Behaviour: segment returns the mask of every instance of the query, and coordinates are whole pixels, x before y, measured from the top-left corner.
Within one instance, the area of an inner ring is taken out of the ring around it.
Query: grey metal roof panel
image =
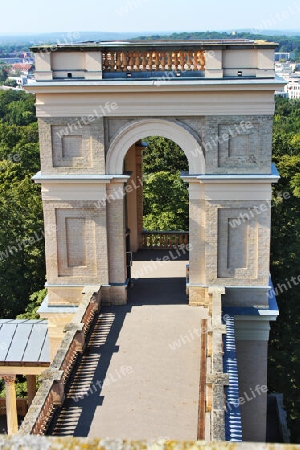
[[[47,327],[47,323],[41,324],[32,325],[31,333],[27,342],[26,348],[25,348],[23,356],[23,361],[30,362],[47,362],[50,360],[41,361],[41,356],[42,350],[45,345],[46,338],[48,333]]]
[[[28,324],[24,323],[16,323],[13,325],[8,324],[5,328],[10,327],[15,327],[15,332],[9,348],[8,353],[6,357],[6,361],[9,362],[23,361],[23,354],[30,336],[32,328],[32,324]]]
[[[39,362],[43,363],[46,362],[50,362],[50,351],[49,340],[48,333],[45,338],[45,340],[42,347],[39,359]]]
[[[0,331],[0,361],[5,361],[12,341],[16,330],[16,326],[12,324],[8,323],[6,324],[1,324]]]
[[[0,364],[4,362],[9,362],[17,364],[26,363],[49,363],[50,359],[49,340],[47,322],[46,320],[20,319],[14,320],[8,319],[0,319]]]

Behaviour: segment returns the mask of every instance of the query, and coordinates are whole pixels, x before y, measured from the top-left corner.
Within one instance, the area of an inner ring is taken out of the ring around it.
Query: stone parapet
[[[92,324],[95,315],[99,309],[101,304],[101,288],[99,287],[96,293],[92,287],[86,286],[84,291],[84,295],[75,315],[73,321],[66,325],[64,338],[49,368],[43,372],[40,379],[41,384],[24,420],[18,433],[21,437],[30,434],[45,434],[56,408],[62,405],[64,398],[64,389],[79,354],[83,351],[86,341],[87,334]]]

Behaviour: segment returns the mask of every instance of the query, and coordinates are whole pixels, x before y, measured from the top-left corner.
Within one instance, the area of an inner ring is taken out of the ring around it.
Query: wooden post
[[[6,411],[7,421],[8,435],[12,435],[18,433],[18,424],[17,409],[16,402],[15,379],[15,375],[2,375],[1,377],[3,378],[5,383],[6,397]]]
[[[27,378],[27,386],[28,398],[27,403],[29,408],[36,394],[36,375],[27,375],[26,380]]]

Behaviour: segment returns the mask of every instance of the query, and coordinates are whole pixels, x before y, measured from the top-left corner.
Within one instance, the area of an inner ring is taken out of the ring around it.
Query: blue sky
[[[84,31],[129,31],[133,32],[160,31],[200,31],[248,29],[259,30],[275,29],[288,30],[300,30],[300,0],[288,0],[284,2],[277,0],[253,0],[249,1],[235,0],[104,0],[74,0],[66,2],[65,0],[51,0],[45,3],[38,0],[19,0],[9,1],[5,0],[1,6],[1,19],[0,34],[5,33],[67,32]]]

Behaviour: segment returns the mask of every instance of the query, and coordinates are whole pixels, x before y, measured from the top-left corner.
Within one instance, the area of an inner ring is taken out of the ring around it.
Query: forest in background
[[[22,57],[24,52],[28,52],[33,45],[60,44],[69,44],[79,42],[92,41],[96,42],[110,40],[167,40],[193,40],[197,39],[201,40],[210,39],[238,39],[265,40],[279,43],[275,51],[282,52],[295,52],[295,61],[300,62],[300,33],[297,35],[271,34],[265,34],[268,32],[261,30],[250,30],[252,31],[222,32],[213,31],[199,32],[190,32],[174,33],[170,35],[158,34],[144,36],[138,36],[137,33],[103,33],[99,32],[79,33],[52,33],[28,36],[0,36],[0,64],[1,59],[17,53]]]

